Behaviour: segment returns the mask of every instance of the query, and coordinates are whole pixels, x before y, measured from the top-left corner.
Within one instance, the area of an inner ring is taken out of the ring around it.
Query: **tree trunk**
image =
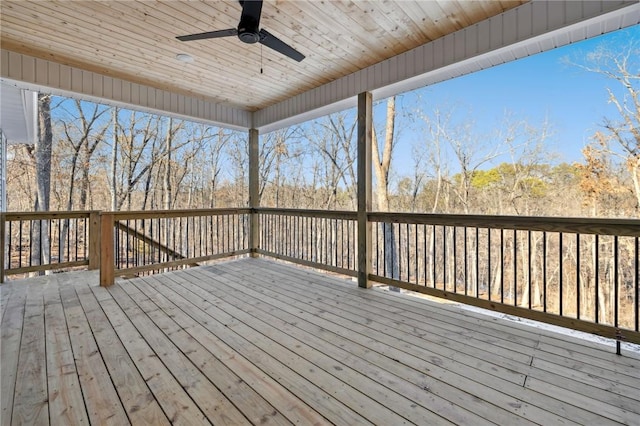
[[[172,145],[173,135],[172,131],[173,121],[171,117],[169,117],[167,127],[166,140],[165,151],[166,149],[165,160],[165,166],[163,183],[164,201],[164,209],[168,210],[171,209],[172,201],[171,173],[172,149]]]
[[[111,205],[111,210],[116,211],[118,206],[117,191],[117,166],[118,144],[118,108],[114,106],[113,110],[113,114],[112,118],[113,122],[113,140],[111,160]]]
[[[51,121],[50,95],[42,94],[38,94],[38,112],[39,136],[35,148],[36,188],[36,211],[48,211],[50,207],[51,165],[52,139],[53,140]],[[34,232],[32,242],[31,254],[33,265],[50,263],[49,236],[47,221],[40,221],[37,227],[34,223]]]
[[[394,141],[395,113],[395,97],[390,97],[387,101],[387,111],[383,151],[381,157],[375,130],[372,136],[372,150],[373,164],[376,180],[376,189],[375,193],[377,204],[377,210],[383,212],[389,211],[389,184],[388,180]],[[388,277],[395,279],[399,279],[399,263],[398,248],[396,244],[394,225],[383,222],[384,254],[384,262]],[[393,291],[400,291],[395,287],[389,287]]]

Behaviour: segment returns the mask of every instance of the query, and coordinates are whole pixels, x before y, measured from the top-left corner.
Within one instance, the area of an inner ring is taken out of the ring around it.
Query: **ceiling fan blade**
[[[231,28],[229,29],[221,30],[201,33],[182,36],[177,36],[176,38],[181,41],[189,41],[206,39],[227,37],[231,36],[235,36],[239,33],[236,28]]]
[[[263,0],[239,0],[242,7],[242,10],[239,27],[248,28],[246,27],[258,29],[260,21]]]
[[[260,37],[260,43],[286,56],[299,62],[300,62],[306,57],[301,53],[295,49],[279,39],[267,31],[262,28],[259,33]]]

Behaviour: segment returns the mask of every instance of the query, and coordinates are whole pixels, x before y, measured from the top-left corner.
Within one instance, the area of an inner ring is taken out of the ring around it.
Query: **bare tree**
[[[625,45],[621,45],[618,40],[610,45],[601,44],[593,51],[587,54],[585,63],[577,65],[588,71],[602,75],[615,84],[615,88],[607,88],[608,102],[613,105],[618,113],[616,118],[605,117],[603,125],[608,133],[608,141],[615,145],[618,149],[607,148],[611,154],[621,156],[630,174],[636,199],[636,212],[640,212],[640,41],[632,39]]]

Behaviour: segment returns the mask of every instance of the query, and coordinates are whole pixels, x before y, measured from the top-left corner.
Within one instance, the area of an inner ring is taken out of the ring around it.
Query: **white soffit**
[[[2,81],[0,84],[0,129],[10,144],[22,143],[29,144],[35,144],[37,135],[37,93],[32,91],[21,89],[13,85]]]
[[[375,99],[380,99],[542,52],[640,23],[640,3],[636,1],[540,1],[534,0],[497,16],[446,36],[402,54],[254,113],[253,124],[262,134],[355,106],[357,93],[372,91]]]

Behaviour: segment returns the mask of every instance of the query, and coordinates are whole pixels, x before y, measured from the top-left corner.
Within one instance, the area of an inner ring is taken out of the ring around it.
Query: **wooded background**
[[[559,162],[553,142],[553,122],[535,123],[508,113],[490,134],[480,134],[471,113],[465,115],[464,108],[428,107],[420,103],[409,105],[391,98],[381,102],[374,108],[374,208],[379,211],[573,216],[638,217],[640,202],[640,155],[639,42],[631,41],[628,46],[601,46],[570,66],[609,77],[608,102],[616,107],[617,116],[604,117],[582,152],[583,160],[575,163]],[[36,145],[10,145],[7,179],[9,211],[50,210],[121,210],[230,207],[247,206],[248,160],[247,134],[167,117],[41,94],[40,99],[40,139]],[[356,127],[354,110],[349,110],[260,136],[260,194],[262,206],[355,210]],[[394,156],[399,144],[411,145],[412,155],[409,160]]]

